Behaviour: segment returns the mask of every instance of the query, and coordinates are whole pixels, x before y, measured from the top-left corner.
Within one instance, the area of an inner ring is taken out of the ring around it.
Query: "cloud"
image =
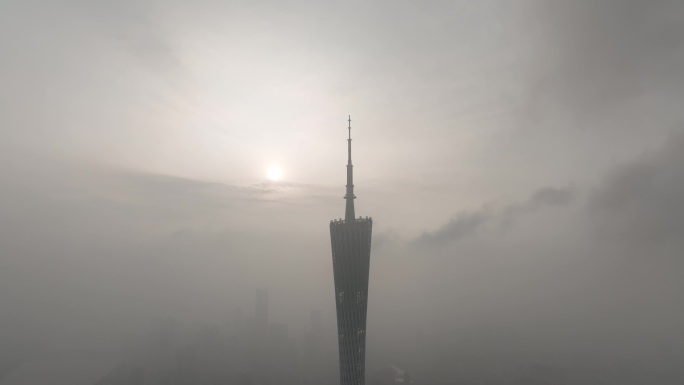
[[[110,39],[126,52],[154,72],[172,71],[175,73],[183,67],[173,47],[172,40],[172,31],[165,27],[162,21],[163,9],[148,1],[135,1],[126,0],[113,3],[105,2],[90,3],[85,2],[78,9],[85,20],[96,22],[96,31],[101,37]]]
[[[681,57],[675,54],[684,43],[684,24],[679,16],[684,10],[684,3],[676,0],[659,0],[655,1],[623,0],[591,1],[580,0],[568,2],[546,2],[534,7],[532,25],[538,25],[541,31],[538,54],[530,66],[529,80],[532,85],[531,108],[537,113],[550,102],[572,112],[578,118],[601,115],[628,99],[639,97],[660,83],[681,82],[675,72],[665,69],[681,66]]]
[[[124,255],[139,247],[134,254],[145,254],[147,249],[178,237],[206,238],[216,237],[246,239],[243,233],[251,231],[263,237],[279,237],[287,231],[277,229],[280,223],[289,223],[288,231],[299,231],[301,226],[313,224],[307,214],[338,201],[334,192],[320,186],[289,183],[269,183],[245,185],[234,185],[174,176],[94,166],[78,166],[64,162],[54,161],[41,167],[27,167],[6,177],[9,187],[0,191],[0,227],[3,231],[0,238],[8,254],[35,255],[73,254],[86,255]],[[322,218],[320,222],[322,230],[328,221]]]
[[[682,202],[684,194],[684,130],[672,134],[665,144],[658,150],[647,154],[635,161],[622,165],[609,174],[598,188],[591,195],[588,205],[588,214],[592,228],[599,239],[608,240],[621,244],[644,247],[683,242],[682,233],[684,226],[684,206]]]
[[[559,206],[565,205],[571,202],[575,195],[575,191],[571,188],[562,188],[546,187],[538,190],[532,195],[528,202],[528,206],[537,207],[542,205]]]
[[[573,202],[576,196],[575,187],[569,186],[564,188],[546,187],[536,190],[527,200],[510,204],[497,208],[490,204],[486,205],[475,211],[467,211],[459,213],[445,225],[436,230],[424,233],[413,242],[418,245],[427,246],[440,245],[456,241],[474,234],[480,228],[491,223],[497,224],[500,228],[505,229],[511,226],[519,219],[546,207],[556,207],[565,206]]]
[[[327,214],[315,213],[326,208],[324,198],[330,193],[333,210],[339,208],[339,194],[316,185],[282,184],[234,185],[174,176],[89,165],[81,165],[53,159],[51,163],[23,165],[21,172],[4,175],[8,187],[0,190],[0,245],[0,281],[4,284],[0,302],[19,319],[32,321],[31,325],[16,324],[16,330],[40,329],[55,330],[53,325],[92,325],[106,322],[108,317],[137,322],[154,313],[193,316],[224,307],[227,300],[239,303],[244,292],[258,285],[303,290],[312,285],[327,287],[329,260],[320,258],[322,252],[328,253]],[[304,293],[315,303],[321,290]],[[0,324],[0,335],[10,326],[3,320]],[[79,310],[66,313],[64,309],[73,307]]]

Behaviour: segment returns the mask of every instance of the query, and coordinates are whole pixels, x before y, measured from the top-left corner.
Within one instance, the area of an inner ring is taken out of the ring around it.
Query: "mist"
[[[414,2],[399,1],[366,3],[166,1],[9,1],[0,7],[0,384],[339,384],[338,335],[329,221],[344,217],[347,116],[351,114],[356,215],[373,217],[368,299],[365,382],[369,385],[408,384],[667,384],[683,382],[684,262],[684,75],[684,3],[669,0]]]

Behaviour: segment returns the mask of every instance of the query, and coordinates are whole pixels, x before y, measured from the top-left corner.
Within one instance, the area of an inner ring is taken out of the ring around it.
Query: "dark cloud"
[[[546,187],[538,190],[531,196],[528,202],[528,206],[536,207],[541,205],[562,206],[571,202],[575,195],[575,191],[571,188],[562,188]]]
[[[573,186],[562,188],[546,187],[536,190],[526,201],[514,203],[497,208],[492,205],[486,205],[476,211],[464,212],[458,214],[445,225],[438,229],[430,232],[426,232],[415,241],[416,244],[427,246],[446,244],[474,234],[478,229],[490,223],[496,224],[501,228],[506,228],[511,226],[522,217],[545,207],[564,206],[572,203],[577,194]]]
[[[474,233],[479,228],[493,219],[497,215],[487,208],[483,208],[473,212],[464,212],[459,214],[445,225],[434,231],[424,233],[417,241],[418,244],[441,244],[461,239]]]
[[[588,203],[589,218],[597,237],[607,239],[621,244],[644,247],[651,247],[675,242],[681,244],[684,225],[684,206],[682,202],[684,194],[684,130],[673,134],[659,150],[647,154],[635,161],[622,165],[608,175],[598,189],[592,194]]]

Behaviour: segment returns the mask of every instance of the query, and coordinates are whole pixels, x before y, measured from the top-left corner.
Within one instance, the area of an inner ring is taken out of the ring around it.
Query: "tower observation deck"
[[[351,157],[351,120],[349,117],[348,160],[347,168],[346,203],[345,218],[331,221],[330,226],[336,305],[339,351],[340,385],[365,385],[365,358],[366,324],[368,289],[370,254],[372,227],[372,218],[364,217],[355,218],[354,203],[353,167]]]

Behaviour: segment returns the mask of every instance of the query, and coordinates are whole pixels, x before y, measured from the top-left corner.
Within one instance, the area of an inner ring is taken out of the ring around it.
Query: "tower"
[[[355,218],[354,203],[353,167],[351,157],[351,120],[349,116],[348,161],[347,167],[346,204],[345,218],[331,221],[330,226],[336,305],[339,351],[340,385],[365,385],[365,349],[369,267],[372,226],[372,218]]]

